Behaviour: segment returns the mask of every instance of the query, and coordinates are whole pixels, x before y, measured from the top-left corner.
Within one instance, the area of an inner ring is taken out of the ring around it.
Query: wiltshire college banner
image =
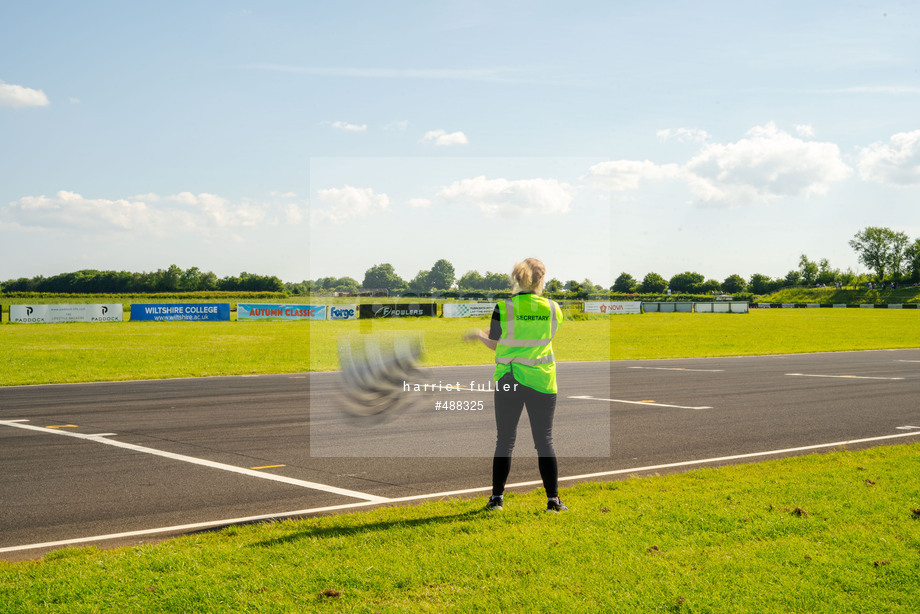
[[[237,303],[237,320],[251,319],[272,320],[300,320],[304,319],[317,320],[326,320],[327,305],[275,304],[241,304]]]
[[[171,303],[169,304],[132,304],[130,319],[134,321],[230,321],[230,303]]]
[[[123,311],[122,304],[44,304],[40,305],[10,305],[10,322],[31,323],[95,322],[102,322],[123,321]]]
[[[363,304],[359,306],[359,313],[361,318],[381,318],[404,317],[436,317],[437,313],[437,307],[436,303],[432,303],[420,304],[414,303],[412,304]]]

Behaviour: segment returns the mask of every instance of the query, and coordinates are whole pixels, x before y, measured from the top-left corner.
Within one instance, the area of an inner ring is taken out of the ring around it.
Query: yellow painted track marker
[[[284,467],[287,465],[281,464],[277,464],[279,465],[275,465],[261,466],[251,467],[252,470],[256,470],[272,468],[277,468]]]
[[[77,425],[69,424],[65,424],[67,425],[60,425],[46,426],[45,428],[51,429],[68,428],[77,428]]]

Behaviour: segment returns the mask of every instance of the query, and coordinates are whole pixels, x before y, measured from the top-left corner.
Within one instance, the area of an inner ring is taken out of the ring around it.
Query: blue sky
[[[0,279],[58,273],[85,268],[149,271],[175,264],[231,275],[244,271],[295,281],[332,275],[358,278],[372,265],[389,261],[406,280],[445,257],[458,271],[508,271],[516,261],[532,255],[545,260],[551,277],[611,284],[619,273],[672,275],[690,270],[721,280],[731,274],[784,276],[804,253],[841,269],[862,270],[847,241],[865,226],[886,226],[920,238],[920,10],[911,3],[799,2],[588,2],[573,4],[531,2],[206,2],[184,3],[5,3],[0,10]]]

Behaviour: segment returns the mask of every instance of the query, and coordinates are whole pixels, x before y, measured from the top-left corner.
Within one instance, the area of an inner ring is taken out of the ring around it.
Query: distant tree
[[[432,285],[430,282],[430,271],[421,270],[412,280],[408,281],[408,291],[415,294],[429,293],[432,289]]]
[[[787,273],[784,279],[785,286],[795,286],[799,285],[802,281],[802,274],[797,270],[792,270]]]
[[[673,276],[668,283],[668,287],[675,293],[687,293],[692,291],[694,284],[700,284],[704,282],[705,277],[701,274],[693,272],[685,272]]]
[[[445,259],[439,259],[432,267],[428,274],[427,280],[431,287],[440,290],[448,290],[453,286],[455,279],[455,271],[453,265]]]
[[[616,292],[629,294],[630,293],[635,293],[637,289],[637,282],[630,274],[623,272],[616,279],[611,289],[612,291]]]
[[[841,273],[838,278],[842,285],[846,286],[850,286],[855,284],[857,277],[855,273],[849,267],[847,270]]]
[[[663,293],[668,287],[668,282],[660,275],[651,271],[644,277],[639,290],[642,293]]]
[[[563,285],[557,278],[551,278],[545,285],[545,291],[549,293],[559,293],[564,291]]]
[[[745,292],[747,285],[744,279],[740,275],[734,274],[726,278],[721,285],[721,290],[726,293],[731,294]]]
[[[392,291],[403,290],[406,286],[406,282],[396,274],[392,265],[388,263],[372,266],[366,271],[362,285],[366,289],[386,289]]]
[[[907,261],[907,267],[910,281],[915,282],[920,282],[920,239],[915,239],[905,250],[905,257]]]
[[[840,275],[840,271],[831,267],[828,260],[825,258],[819,261],[818,266],[818,272],[816,280],[819,284],[829,285],[835,283]]]
[[[484,278],[476,271],[469,271],[460,278],[458,282],[458,288],[465,290],[483,290]]]
[[[802,254],[800,258],[799,267],[799,271],[803,282],[807,287],[815,284],[819,272],[819,268],[817,264],[809,260],[805,254]]]
[[[485,276],[484,287],[483,289],[489,291],[501,291],[510,290],[512,287],[512,282],[509,274],[492,273],[487,271]]]
[[[905,233],[897,232],[885,227],[867,227],[857,233],[849,243],[852,249],[857,253],[859,261],[871,270],[875,272],[876,280],[880,282],[885,279],[886,274],[900,275],[904,256],[910,240]]]
[[[565,291],[575,294],[583,292],[583,284],[575,280],[570,280],[566,282],[564,287]]]
[[[751,277],[747,288],[754,294],[758,295],[767,294],[773,290],[773,282],[770,277],[759,273],[755,273]]]
[[[350,277],[343,277],[335,280],[334,284],[332,289],[337,292],[344,292],[353,293],[357,292],[359,286],[358,281]]]
[[[690,292],[694,294],[709,294],[721,292],[722,283],[714,279],[710,279],[699,283],[693,284],[690,289]]]

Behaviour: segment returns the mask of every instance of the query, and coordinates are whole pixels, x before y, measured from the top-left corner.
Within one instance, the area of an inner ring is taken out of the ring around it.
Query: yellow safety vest
[[[555,362],[552,347],[552,339],[563,316],[560,307],[554,301],[532,294],[520,294],[498,303],[503,335],[497,342],[495,359],[496,363],[495,381],[511,371],[518,382],[540,392],[557,393]]]

